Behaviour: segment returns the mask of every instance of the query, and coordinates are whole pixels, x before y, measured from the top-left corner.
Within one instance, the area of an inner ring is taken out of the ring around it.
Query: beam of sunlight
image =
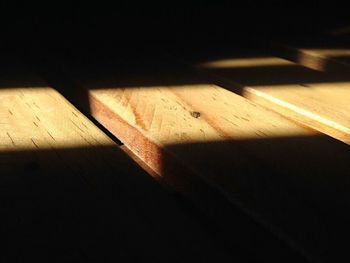
[[[215,85],[200,85],[187,85],[160,87],[109,88],[105,89],[101,88],[90,90],[90,95],[97,100],[123,120],[140,131],[143,135],[148,137],[158,144],[180,144],[196,142],[259,139],[314,135],[308,131],[276,114],[263,108],[256,104],[242,97]],[[98,115],[99,107],[93,107],[92,115]]]
[[[95,126],[61,95],[53,89],[49,87],[45,88],[22,88],[0,89],[0,151],[38,150],[80,147],[100,146],[113,145],[113,142]]]
[[[255,67],[278,66],[289,66],[293,64],[293,63],[288,61],[284,59],[273,57],[258,57],[256,58],[233,58],[210,61],[198,64],[197,66],[198,68],[209,69],[222,69],[250,67]]]
[[[262,99],[271,103],[282,107],[288,109],[305,118],[336,130],[348,136],[350,133],[350,111],[349,96],[350,82],[339,82],[337,83],[314,83],[308,84],[307,88],[302,88],[296,85],[283,85],[263,87],[244,88],[243,95],[249,99],[258,100]],[[349,143],[349,139],[343,138],[344,142]]]

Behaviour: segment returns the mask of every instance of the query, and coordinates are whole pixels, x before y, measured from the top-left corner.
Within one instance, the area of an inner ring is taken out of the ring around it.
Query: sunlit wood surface
[[[236,59],[234,57],[215,61],[204,62],[197,65],[204,73],[212,76],[214,80],[223,80],[227,82],[232,91],[238,92],[245,97],[277,112],[280,113],[290,119],[320,131],[340,140],[348,144],[350,143],[350,104],[348,103],[350,99],[350,81],[347,75],[329,75],[318,72],[277,57],[268,57],[264,56],[261,58],[252,52],[251,57],[244,59],[240,58]],[[264,61],[264,57],[269,63],[261,66],[260,61]],[[247,66],[248,61],[250,66]]]
[[[342,251],[343,247],[336,240],[348,232],[344,229],[348,216],[346,212],[350,205],[349,182],[346,176],[350,171],[349,162],[350,154],[348,146],[327,136],[302,127],[278,114],[219,86],[209,84],[187,71],[171,73],[163,74],[164,64],[158,68],[153,65],[148,66],[154,70],[152,77],[143,86],[141,80],[138,85],[137,75],[132,73],[139,64],[146,67],[143,60],[130,65],[131,74],[113,62],[103,69],[89,65],[70,67],[68,63],[63,66],[77,85],[86,90],[89,97],[91,114],[120,139],[137,155],[162,176],[167,177],[173,176],[174,166],[181,171],[185,170],[201,178],[222,193],[230,200],[283,239],[288,241],[307,257],[317,260]],[[279,74],[269,76],[279,80]],[[277,92],[281,88],[278,84],[273,92]],[[177,84],[171,86],[171,80]],[[237,79],[243,74],[236,74]],[[130,83],[124,81],[129,77]],[[298,68],[294,73],[298,76]],[[315,237],[310,241],[309,236]]]
[[[130,251],[130,243],[142,233],[136,248],[142,251],[139,256],[159,260],[172,253],[178,253],[177,262],[184,254],[196,259],[199,251],[209,251],[199,256],[204,258],[241,259],[249,247],[255,251],[246,260],[262,260],[298,261],[299,257],[316,262],[344,256],[345,244],[338,241],[350,235],[347,225],[350,202],[348,175],[350,171],[349,128],[348,80],[345,74],[330,75],[306,68],[284,59],[261,54],[238,51],[234,55],[202,60],[188,60],[187,66],[164,56],[144,57],[120,52],[89,60],[89,56],[53,56],[41,72],[54,87],[13,64],[14,73],[6,62],[0,77],[0,163],[4,200],[10,200],[6,209],[10,221],[17,216],[13,207],[25,200],[39,200],[38,219],[48,206],[51,214],[45,224],[50,225],[58,207],[63,207],[62,215],[69,218],[65,223],[69,231],[80,225],[76,216],[86,215],[86,225],[93,227],[93,236],[89,242],[95,243],[99,230],[94,227],[108,216],[107,224],[113,229],[115,221],[119,227],[109,237],[124,236],[126,251]],[[176,197],[179,193],[216,224],[217,238],[213,239],[194,214],[183,211]],[[93,117],[124,144],[123,150],[74,106]],[[234,255],[217,243],[218,240],[241,245]],[[154,255],[146,244],[151,243],[162,251]],[[99,245],[97,250],[89,251],[90,256],[106,251]],[[83,235],[73,238],[70,247],[87,233],[82,229]],[[164,184],[156,184],[148,175],[152,176]],[[40,234],[45,232],[40,225],[37,229]],[[117,257],[122,259],[128,256],[128,252]],[[183,222],[182,226],[175,226],[173,222]],[[79,208],[75,217],[69,214]],[[83,253],[87,253],[87,246],[82,246]],[[152,235],[152,242],[145,240]],[[33,231],[23,227],[23,231]]]
[[[13,85],[4,81],[0,89],[0,189],[2,238],[6,247],[1,256],[6,261],[16,259],[22,262],[30,258],[48,262],[53,261],[108,261],[113,260],[127,262],[138,260],[145,260],[175,262],[202,260],[231,262],[242,256],[235,253],[227,252],[211,235],[208,228],[204,228],[195,216],[182,207],[178,201],[159,186],[108,137],[55,90],[42,81],[35,82],[35,86],[29,82]]]

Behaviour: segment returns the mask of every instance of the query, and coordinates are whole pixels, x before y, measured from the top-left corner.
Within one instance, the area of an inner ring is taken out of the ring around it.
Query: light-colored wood
[[[262,67],[259,63],[253,65],[254,57],[246,59],[251,65],[250,69],[245,66],[247,62],[244,62],[240,68],[237,62],[244,61],[244,59],[227,59],[231,63],[226,62],[227,68],[218,67],[219,61],[202,64],[198,67],[215,79],[220,79],[225,80],[229,87],[234,91],[238,91],[247,98],[258,103],[302,124],[313,128],[340,140],[348,144],[350,143],[350,103],[350,81],[343,77],[339,76],[333,77],[298,65],[292,62],[279,58],[267,57],[267,61],[270,61],[269,66]]]
[[[253,100],[282,114],[291,119],[318,130],[325,133],[350,145],[350,106],[348,102],[350,98],[350,83],[336,83],[334,84],[312,84],[307,87],[296,85],[289,85],[273,87],[246,88],[244,91],[245,97]]]
[[[93,125],[79,112],[73,107],[58,93],[50,87],[27,88],[0,89],[1,105],[1,139],[0,150],[12,151],[29,150],[45,150],[65,148],[84,147],[110,146],[114,145],[112,141]]]
[[[349,150],[347,146],[322,134],[303,128],[279,115],[216,85],[205,84],[159,85],[120,86],[114,77],[120,75],[117,68],[108,71],[110,75],[103,75],[102,79],[96,74],[91,74],[91,68],[84,73],[84,68],[64,67],[79,85],[89,90],[90,106],[91,114],[120,139],[137,155],[159,174],[167,178],[172,172],[173,167],[184,167],[192,172],[225,195],[230,201],[239,206],[261,223],[312,259],[319,259],[332,256],[335,251],[339,252],[343,250],[332,237],[344,234],[343,230],[334,224],[340,217],[347,218],[345,211],[350,207],[349,184],[346,175],[350,173],[349,160]],[[162,75],[154,75],[154,82],[162,83]],[[190,83],[204,83],[193,77]],[[343,219],[337,223],[344,226]],[[310,235],[315,239],[309,240]]]
[[[12,240],[16,240],[14,248],[37,258],[60,258],[65,259],[72,256],[86,259],[101,258],[127,261],[147,258],[151,260],[161,261],[170,255],[177,262],[185,259],[208,258],[232,262],[233,258],[213,240],[202,226],[178,204],[176,200],[151,179],[109,138],[55,90],[42,84],[38,87],[19,87],[17,82],[17,87],[0,87],[0,177],[1,222],[7,226],[3,234],[9,237],[7,248],[14,250]],[[48,233],[54,236],[54,240],[47,237]],[[192,241],[197,245],[192,247]]]

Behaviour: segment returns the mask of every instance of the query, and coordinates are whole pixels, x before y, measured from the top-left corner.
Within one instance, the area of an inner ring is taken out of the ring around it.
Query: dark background
[[[60,49],[64,47],[98,47],[105,43],[110,43],[117,47],[125,46],[140,49],[167,47],[185,47],[229,45],[241,42],[252,42],[252,39],[269,39],[286,35],[298,37],[322,32],[329,28],[347,25],[347,17],[345,4],[341,5],[333,1],[225,1],[221,0],[213,1],[138,1],[126,0],[107,3],[102,1],[44,1],[46,2],[1,0],[1,8],[2,44],[7,43],[11,47],[27,48],[38,43],[46,42],[45,46]]]

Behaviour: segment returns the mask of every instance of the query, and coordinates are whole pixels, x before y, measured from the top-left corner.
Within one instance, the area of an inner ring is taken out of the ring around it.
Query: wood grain
[[[165,178],[174,176],[173,166],[184,168],[194,174],[226,196],[226,198],[271,230],[310,259],[318,261],[332,258],[336,253],[343,254],[344,248],[334,237],[344,236],[347,216],[345,212],[349,206],[349,182],[346,176],[349,172],[349,148],[345,145],[319,133],[303,128],[275,113],[262,107],[257,104],[216,85],[205,84],[191,73],[184,71],[179,81],[178,72],[174,73],[176,83],[183,82],[184,84],[171,85],[155,84],[165,82],[157,69],[153,75],[153,84],[133,86],[119,84],[120,69],[111,62],[102,75],[97,67],[95,74],[91,74],[94,70],[93,66],[70,67],[66,63],[65,68],[78,85],[87,89],[89,93],[91,114],[122,141],[154,170]],[[132,74],[128,76],[134,81],[137,76]],[[146,68],[144,60],[139,64]],[[183,169],[176,176],[181,176]],[[316,237],[310,240],[310,236]]]
[[[283,59],[275,57],[265,57],[271,62],[269,66],[260,66],[257,61],[254,66],[254,54],[252,58],[242,59],[227,59],[231,64],[225,63],[231,65],[224,68],[216,66],[220,61],[208,63],[204,63],[200,65],[201,70],[215,79],[224,80],[228,88],[235,92],[238,92],[245,97],[277,112],[301,124],[318,130],[342,141],[348,144],[350,143],[350,107],[348,102],[350,98],[350,82],[345,74],[335,76],[324,74],[298,65]],[[239,66],[239,64],[245,65],[244,60],[251,61],[251,67]]]
[[[121,260],[125,262],[146,258],[159,261],[167,257],[170,262],[199,259],[218,259],[231,262],[238,254],[233,256],[221,247],[221,241],[214,241],[206,228],[200,225],[197,218],[182,208],[176,200],[152,180],[109,138],[55,90],[41,82],[40,87],[19,87],[20,83],[7,89],[3,83],[0,89],[0,185],[2,239],[7,246],[2,258],[10,260],[15,257],[19,260],[33,258],[50,261],[59,259],[66,260]]]

